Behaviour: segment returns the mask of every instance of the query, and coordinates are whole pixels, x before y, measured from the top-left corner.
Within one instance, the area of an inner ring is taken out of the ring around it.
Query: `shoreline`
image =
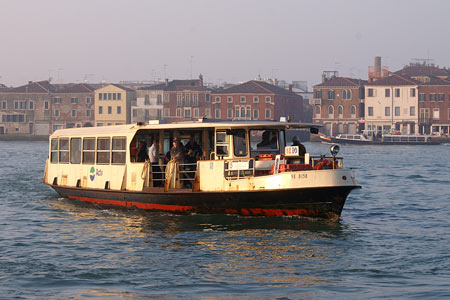
[[[50,136],[41,136],[31,135],[27,136],[23,135],[0,135],[0,141],[48,141],[49,137]]]

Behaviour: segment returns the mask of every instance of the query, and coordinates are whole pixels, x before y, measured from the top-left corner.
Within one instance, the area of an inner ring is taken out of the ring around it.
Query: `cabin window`
[[[250,130],[250,146],[252,153],[252,157],[258,156],[259,154],[266,153],[279,153],[278,149],[278,131],[274,129],[259,129],[255,130]]]
[[[71,138],[70,143],[70,163],[73,164],[80,164],[81,162],[81,138]]]
[[[247,148],[246,131],[243,129],[236,129],[238,130],[233,130],[233,135],[234,155],[236,156],[246,156],[247,154]]]
[[[58,139],[54,138],[56,139],[51,139],[51,157],[50,159],[51,163],[58,163]]]
[[[109,164],[110,162],[110,148],[111,150],[110,143],[110,138],[98,138],[97,141],[97,164]]]
[[[83,164],[94,164],[95,162],[95,138],[84,138],[83,141]]]
[[[126,138],[124,137],[113,137],[112,140],[112,164],[125,164],[126,154]]]
[[[229,150],[229,135],[227,135],[225,131],[219,131],[217,132],[216,133],[216,155],[219,156],[228,156]]]
[[[69,139],[67,138],[61,138],[59,141],[59,162],[62,163],[69,163]]]

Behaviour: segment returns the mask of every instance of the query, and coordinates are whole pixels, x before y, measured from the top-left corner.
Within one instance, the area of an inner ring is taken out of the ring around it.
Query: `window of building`
[[[315,108],[315,113],[316,115],[320,115],[321,113],[321,106],[320,105],[316,105]]]
[[[49,110],[49,101],[45,101],[44,104],[44,108],[45,110]]]
[[[121,112],[121,106],[117,106],[117,114],[119,114],[120,116]]]
[[[177,106],[182,106],[182,93],[177,93]]]
[[[410,106],[410,116],[415,116],[415,107],[414,106]]]
[[[228,108],[227,111],[227,117],[228,119],[232,119],[233,117],[233,109]]]
[[[341,118],[343,114],[343,106],[339,105],[338,108],[338,114]]]
[[[395,116],[400,116],[400,107],[395,107]]]
[[[352,118],[355,118],[356,116],[356,107],[357,106],[353,105],[351,107],[351,114]]]
[[[246,118],[250,120],[251,118],[251,106],[247,105],[246,110]]]
[[[241,96],[240,99],[240,103],[246,103],[246,97],[245,96]]]
[[[239,106],[235,106],[235,118],[238,119],[240,118],[240,107]]]
[[[110,149],[111,151],[110,139],[109,137],[105,138],[101,137],[97,139],[97,164],[110,164]]]
[[[184,119],[191,119],[191,109],[189,108],[185,108],[184,111]]]
[[[72,117],[76,117],[77,113],[77,111],[73,109],[72,111],[71,109],[71,115]]]
[[[221,115],[221,110],[219,109],[215,109],[215,117],[216,119],[220,119]]]
[[[112,93],[107,93],[107,100],[112,100]]]
[[[6,123],[8,122],[12,122],[17,123],[15,122],[24,123],[25,121],[25,115],[23,114],[6,114],[2,115],[2,122]]]
[[[164,93],[164,102],[168,103],[169,101],[169,93]]]
[[[113,100],[117,100],[117,93],[113,93]]]
[[[397,88],[395,90],[395,97],[400,97],[400,90],[401,89]]]
[[[190,101],[191,103],[190,98],[190,93],[186,93],[185,96],[185,106],[189,106],[191,105]]]
[[[162,105],[162,94],[158,94],[157,97],[157,105]]]
[[[19,102],[18,101],[14,101],[14,109],[17,110],[19,109]]]
[[[121,100],[121,93],[118,93],[117,95],[117,99],[120,100]]]
[[[150,105],[150,96],[148,95],[144,95],[144,105]]]
[[[81,162],[81,147],[82,143],[81,142],[81,138],[71,138],[70,141],[70,163],[73,164],[80,164]]]
[[[418,101],[422,101],[420,102],[426,101],[426,95],[423,93],[419,93],[418,96]]]
[[[98,108],[98,114],[102,114],[103,112],[103,108],[104,107],[100,106]]]
[[[59,97],[54,97],[53,99],[53,103],[58,104],[56,103],[61,103],[61,98]]]
[[[112,106],[108,106],[108,114],[112,114]]]
[[[410,95],[411,97],[415,97],[416,95],[416,89],[415,88],[411,88],[410,91]]]
[[[314,98],[318,98],[321,99],[322,97],[322,91],[320,90],[315,90],[314,93]]]
[[[266,109],[265,112],[265,118],[267,119],[271,119],[271,110],[270,109]]]
[[[210,95],[211,94],[207,93],[205,95],[205,100],[206,102],[210,102]]]
[[[265,102],[267,103],[271,103],[271,98],[272,97],[268,96],[266,97],[265,98]]]
[[[210,108],[205,108],[205,116],[208,118],[212,117],[211,116],[211,112]]]
[[[176,115],[177,117],[181,117],[181,108],[177,108],[176,111]]]
[[[433,119],[435,120],[439,120],[440,116],[439,118],[439,108],[434,108],[433,111]]]
[[[227,99],[227,103],[233,103],[233,98],[230,96],[228,96]]]
[[[246,114],[245,107],[246,106],[241,106],[240,109],[240,115],[241,119],[245,119]]]
[[[385,116],[390,116],[390,107],[385,107]]]
[[[259,103],[259,97],[258,96],[254,96],[253,99],[253,103]]]
[[[34,101],[29,101],[29,110],[34,110]]]
[[[193,106],[198,106],[198,94],[197,92],[193,94]]]
[[[113,137],[112,140],[112,164],[125,164],[126,156],[126,137]]]
[[[69,138],[60,138],[59,141],[59,163],[69,163]]]
[[[91,110],[86,110],[86,117],[90,117],[91,115]]]
[[[103,93],[99,93],[98,96],[99,94],[99,100],[103,100]]]
[[[59,109],[55,109],[54,113],[55,117],[59,117]]]
[[[221,103],[221,97],[217,96],[215,98],[215,103]]]
[[[429,96],[429,100],[432,102],[436,101],[436,94],[432,93],[430,93]]]
[[[100,127],[104,126],[104,123],[97,123],[97,126]]]
[[[385,97],[390,97],[390,89],[386,88],[385,91]]]
[[[258,120],[259,118],[259,110],[258,109],[254,109],[253,112],[253,118],[254,120]]]
[[[74,97],[72,97],[71,100],[71,104],[77,104],[78,102],[78,98]]]
[[[164,111],[164,117],[169,117],[170,115],[170,109],[169,108],[165,108]]]
[[[332,100],[335,99],[335,91],[331,89],[332,90],[328,90],[328,99]]]
[[[373,116],[374,114],[374,112],[373,107],[368,107],[368,116]]]
[[[27,109],[27,105],[26,101],[20,101],[20,109],[22,110],[26,110]]]
[[[86,104],[90,104],[91,102],[91,97],[86,97],[85,101],[86,99]]]
[[[199,108],[194,108],[193,111],[193,116],[194,118],[198,118],[199,116]]]
[[[135,118],[137,115],[137,109],[132,109],[132,116]]]
[[[438,94],[438,101],[441,102],[445,101],[445,95],[443,93],[439,93],[441,94]]]
[[[374,97],[374,93],[375,95],[374,90],[373,88],[368,88],[367,91],[367,96],[370,97]]]
[[[2,110],[6,110],[7,108],[7,101],[2,101]]]
[[[332,117],[334,114],[334,108],[331,104],[328,108],[328,113],[329,117]]]

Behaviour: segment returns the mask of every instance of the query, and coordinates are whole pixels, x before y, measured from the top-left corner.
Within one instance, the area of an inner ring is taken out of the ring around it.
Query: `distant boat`
[[[440,142],[433,140],[431,136],[427,135],[409,135],[387,134],[383,134],[380,136],[360,134],[339,134],[335,137],[325,136],[320,136],[322,143],[330,144],[334,143],[349,144],[376,145],[436,145],[440,144]]]

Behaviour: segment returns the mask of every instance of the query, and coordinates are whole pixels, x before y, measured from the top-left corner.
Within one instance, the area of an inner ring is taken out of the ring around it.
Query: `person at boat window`
[[[149,157],[147,151],[147,144],[146,142],[141,140],[140,142],[139,140],[137,151],[137,162],[144,162],[149,159]]]
[[[185,169],[189,171],[188,176],[192,178],[194,177],[194,173],[196,170],[196,163],[202,156],[202,150],[200,146],[196,142],[194,138],[194,136],[191,136],[189,141],[187,142],[185,146],[186,154],[186,163],[188,164]]]
[[[297,136],[294,136],[292,146],[298,146],[299,148],[299,156],[303,159],[306,153],[306,149],[304,145],[302,144]]]
[[[158,164],[159,160],[159,153],[158,149],[159,145],[158,140],[154,139],[152,145],[149,149],[149,158],[152,165],[153,183],[155,187],[161,186],[162,183],[161,178],[161,170]]]
[[[257,149],[263,148],[268,149],[277,149],[277,134],[275,131],[271,130],[267,130],[263,132],[262,136],[262,140],[261,142],[257,144]]]
[[[263,132],[262,136],[262,140],[261,142],[257,144],[257,148],[262,148],[267,146],[270,145],[270,131],[267,131],[267,130]]]

